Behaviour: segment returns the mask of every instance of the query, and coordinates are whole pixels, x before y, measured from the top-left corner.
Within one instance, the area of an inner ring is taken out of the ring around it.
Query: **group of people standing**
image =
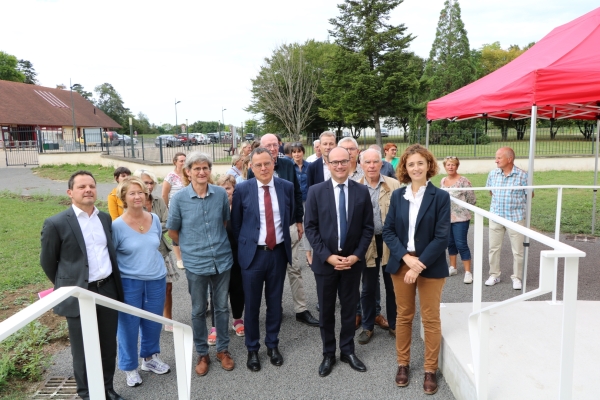
[[[473,282],[467,238],[470,212],[450,203],[450,195],[475,205],[474,191],[436,189],[429,180],[439,172],[434,154],[418,144],[410,146],[397,158],[397,146],[388,144],[384,149],[384,159],[377,145],[361,152],[354,138],[343,138],[338,144],[334,133],[326,130],[315,144],[317,157],[312,163],[304,159],[305,150],[301,142],[282,146],[276,135],[265,134],[256,146],[244,146],[244,156],[234,159],[230,171],[213,184],[211,158],[204,153],[177,154],[174,159],[175,170],[164,179],[162,197],[151,196],[158,179],[148,170],[116,169],[117,188],[108,197],[111,219],[94,206],[96,195],[95,180],[89,172],[79,171],[70,178],[68,191],[73,207],[45,221],[42,233],[41,266],[55,286],[80,286],[156,314],[172,319],[171,283],[179,279],[178,269],[184,269],[191,299],[193,337],[197,355],[195,371],[200,377],[208,374],[210,366],[209,345],[216,345],[216,358],[224,370],[231,371],[236,366],[229,349],[229,298],[235,334],[244,337],[247,352],[246,367],[252,371],[261,371],[259,352],[261,346],[260,307],[264,295],[266,306],[264,345],[271,365],[281,366],[285,360],[279,348],[283,290],[286,272],[289,279],[297,321],[320,328],[323,358],[317,372],[322,378],[331,374],[339,347],[339,360],[362,373],[368,369],[355,353],[355,330],[362,325],[358,340],[363,345],[370,342],[377,324],[395,337],[398,368],[394,380],[398,387],[409,385],[410,350],[417,291],[425,334],[424,393],[437,393],[436,375],[441,339],[440,303],[445,278],[457,274],[456,259],[459,252],[465,269],[464,283]],[[98,317],[106,394],[109,399],[121,399],[112,387],[118,338],[119,368],[125,372],[128,386],[137,386],[143,382],[138,372],[139,356],[142,370],[164,375],[171,367],[159,358],[161,325],[98,306]],[[67,316],[79,396],[89,398],[77,300],[69,299],[55,308],[56,313]],[[442,188],[462,189],[472,186],[468,180],[457,173],[459,158],[445,157],[443,164],[448,174],[441,182]],[[308,263],[315,277],[319,315],[316,319],[308,309],[301,268]],[[335,333],[335,311],[338,298],[341,305],[341,326],[338,345]],[[387,319],[381,314],[380,275],[384,281]],[[213,321],[210,332],[206,322],[210,300]],[[499,272],[490,267],[491,279],[498,283]],[[500,170],[505,171],[504,159],[495,157]],[[450,267],[446,260],[446,248],[450,257]]]

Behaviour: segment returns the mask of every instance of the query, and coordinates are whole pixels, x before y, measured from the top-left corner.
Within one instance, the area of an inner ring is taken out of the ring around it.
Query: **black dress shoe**
[[[272,364],[276,366],[281,366],[283,363],[283,357],[279,351],[277,346],[274,348],[270,348],[267,350],[267,354],[270,358],[271,365]]]
[[[363,363],[355,354],[351,354],[347,355],[342,354],[339,359],[343,362],[348,363],[351,367],[353,369],[360,372],[366,372],[366,367]]]
[[[258,355],[258,351],[249,351],[248,354],[247,364],[247,368],[254,372],[260,371],[261,367],[260,362]]]
[[[125,399],[115,392],[114,389],[109,389],[105,391],[105,396],[107,400],[125,400]]]
[[[296,320],[303,323],[307,324],[307,325],[316,327],[319,326],[319,321],[315,318],[314,318],[310,312],[310,311],[306,310],[306,311],[300,313],[296,313]]]
[[[333,366],[336,362],[336,360],[335,356],[324,356],[322,363],[320,364],[319,371],[319,376],[324,377],[328,376],[331,373]]]

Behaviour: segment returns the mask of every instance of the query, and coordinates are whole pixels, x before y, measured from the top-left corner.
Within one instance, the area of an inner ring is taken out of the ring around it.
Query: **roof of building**
[[[71,99],[71,91],[15,82],[0,80],[0,125],[16,125],[65,126],[73,126],[73,119],[71,104],[73,104],[76,127],[121,128],[119,124],[78,93],[73,90]]]

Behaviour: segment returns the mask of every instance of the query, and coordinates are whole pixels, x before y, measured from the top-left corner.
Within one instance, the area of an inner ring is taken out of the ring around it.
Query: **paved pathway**
[[[317,372],[321,357],[321,343],[319,330],[296,322],[289,286],[286,282],[283,299],[284,315],[280,337],[280,348],[285,360],[283,367],[274,367],[268,362],[264,346],[259,352],[263,369],[254,374],[245,368],[246,354],[242,339],[231,333],[230,350],[236,362],[235,370],[228,372],[221,369],[214,356],[215,348],[210,349],[212,362],[209,374],[204,377],[192,376],[192,398],[263,399],[306,398],[351,399],[368,397],[381,399],[394,398],[408,399],[431,398],[422,392],[423,345],[418,333],[418,311],[415,321],[413,337],[410,386],[398,389],[393,382],[396,368],[394,340],[387,332],[376,327],[375,334],[371,342],[363,346],[356,344],[356,353],[365,363],[368,369],[366,373],[355,372],[347,365],[338,361],[331,375],[321,379]],[[115,390],[128,399],[171,399],[176,397],[176,381],[172,334],[163,331],[161,338],[162,359],[172,366],[173,373],[162,376],[158,376],[148,372],[140,372],[144,382],[139,388],[126,387],[124,373],[118,370],[115,376]],[[0,169],[0,190],[9,189],[27,194],[38,193],[65,194],[66,182],[53,182],[36,177],[28,168]],[[597,244],[593,243],[569,242],[574,246],[586,252],[589,256],[580,263],[579,284],[579,299],[600,301],[600,294],[595,261],[600,255]],[[484,287],[483,301],[500,301],[522,293],[513,290],[509,277],[513,266],[509,242],[505,240],[502,255],[502,282],[494,287]],[[191,306],[185,276],[182,272],[180,281],[174,283],[174,319],[191,325]],[[472,297],[473,286],[463,284],[460,274],[447,280],[443,295],[443,302],[469,302]],[[56,354],[47,375],[58,376],[72,376],[71,356],[68,348]],[[545,247],[532,242],[529,260],[528,276],[529,288],[533,288],[538,282],[539,253]],[[310,310],[315,314],[316,297],[314,275],[305,267],[303,274]],[[440,389],[435,399],[454,399],[453,395],[440,373],[439,378]],[[99,186],[99,198],[105,198],[115,185],[103,184]],[[560,262],[558,282],[562,282],[562,262]],[[487,260],[484,260],[483,272],[488,270]],[[487,248],[487,232],[484,236],[484,248]],[[471,228],[469,238],[472,247],[473,232]],[[549,300],[551,295],[546,295],[538,300]],[[264,305],[261,316],[264,328]],[[561,299],[562,288],[559,284],[558,292]],[[485,274],[475,279],[487,279]]]

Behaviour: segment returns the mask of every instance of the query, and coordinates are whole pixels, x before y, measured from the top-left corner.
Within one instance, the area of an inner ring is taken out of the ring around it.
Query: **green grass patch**
[[[591,234],[591,228],[593,193],[592,189],[563,189],[561,228],[561,233],[582,234]],[[554,232],[555,228],[557,189],[537,189],[532,202],[532,210],[531,225],[533,229],[544,232]],[[594,179],[594,172],[554,171],[534,172],[534,185],[593,185]],[[485,210],[489,210],[491,199],[488,191],[476,191],[477,206]],[[464,174],[471,182],[474,187],[485,187],[488,174]],[[599,227],[594,234],[600,235],[600,195],[597,200],[596,224]],[[445,174],[440,174],[431,180],[438,187]]]
[[[71,200],[65,196],[23,196],[3,190],[0,194],[0,210],[2,210],[2,218],[0,228],[0,267],[2,271],[0,275],[0,293],[8,289],[17,289],[29,284],[44,283],[50,284],[39,264],[40,242],[40,233],[45,219],[64,210],[71,204]],[[97,208],[106,211],[107,207],[106,202],[97,202]]]
[[[114,178],[113,174],[115,169],[114,167],[107,167],[100,165],[74,164],[63,164],[59,165],[46,165],[35,168],[32,169],[34,173],[40,177],[60,181],[68,181],[72,174],[80,170],[85,170],[91,172],[94,176],[98,184],[99,183],[109,183],[114,182]]]

